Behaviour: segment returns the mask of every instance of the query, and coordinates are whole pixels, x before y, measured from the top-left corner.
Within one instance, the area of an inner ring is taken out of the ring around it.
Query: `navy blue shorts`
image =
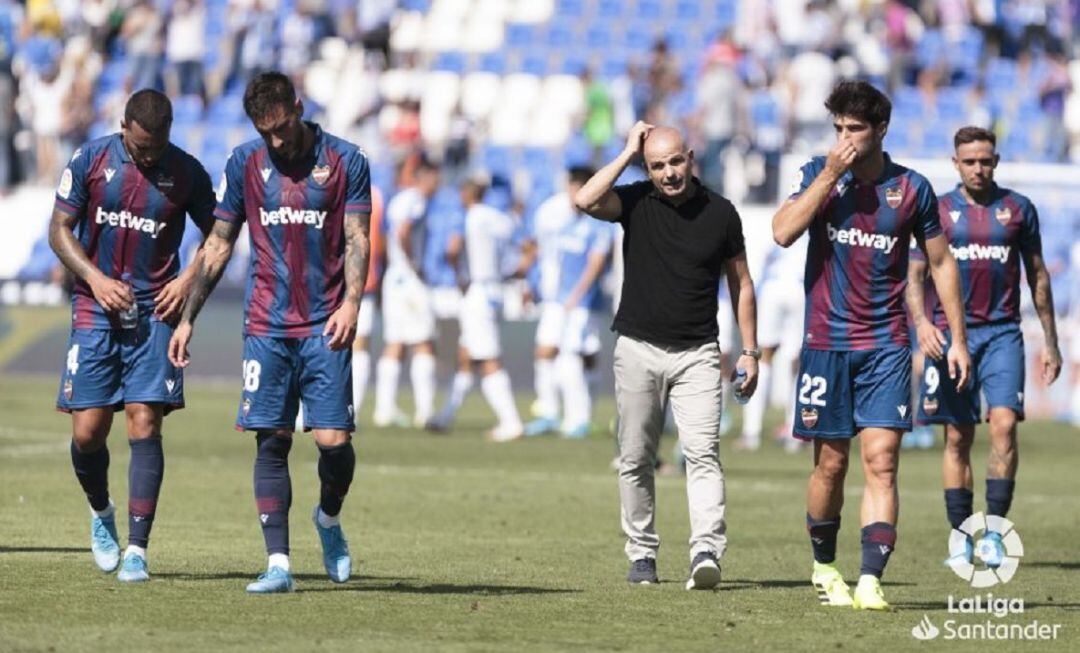
[[[911,429],[912,413],[910,405],[911,389],[911,353],[908,347],[890,346],[878,349],[854,351],[827,351],[802,348],[796,388],[796,405],[794,435],[802,439],[851,439],[861,428],[880,427],[907,431]]]
[[[304,429],[329,429],[353,431],[355,427],[352,401],[351,348],[333,351],[326,346],[331,336],[315,336],[300,338],[275,338],[249,335],[244,337],[243,390],[236,425],[239,430],[293,430],[300,402],[304,405]]]
[[[92,408],[109,407],[120,410],[129,403],[164,404],[166,412],[183,407],[183,372],[169,363],[167,350],[174,328],[151,317],[143,317],[135,329],[71,329],[64,370],[61,377],[56,407],[63,412]]]
[[[966,425],[978,424],[980,420],[980,391],[985,397],[988,408],[1002,407],[1012,409],[1022,421],[1024,414],[1025,357],[1022,333],[1017,322],[968,327],[968,344],[972,362],[971,378],[965,390],[959,392],[948,375],[947,360],[934,361],[927,359],[921,385],[918,419],[920,423]],[[946,330],[945,337],[951,341],[950,335]]]

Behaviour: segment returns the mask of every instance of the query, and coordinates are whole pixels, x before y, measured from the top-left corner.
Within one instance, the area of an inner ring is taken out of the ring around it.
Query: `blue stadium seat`
[[[701,17],[701,3],[695,0],[680,0],[676,5],[674,14],[677,21],[688,24],[696,23]]]
[[[434,70],[453,72],[460,74],[464,72],[466,67],[466,63],[465,56],[460,52],[443,52],[437,56],[431,67]]]
[[[485,54],[481,57],[478,66],[478,70],[485,72],[489,72],[501,75],[506,73],[508,66],[506,54],[499,52]]]
[[[505,146],[485,145],[481,152],[483,168],[490,174],[494,175],[499,174],[506,174],[510,173],[512,166],[512,154],[511,149]]]
[[[579,75],[588,70],[590,66],[588,58],[576,52],[568,52],[563,54],[560,70],[563,74],[574,75]]]
[[[586,28],[584,41],[587,48],[595,50],[601,50],[605,48],[610,47],[614,39],[614,31],[609,24],[600,22],[590,25]]]
[[[660,21],[664,16],[664,8],[662,3],[658,0],[637,0],[636,7],[634,14],[639,20]]]
[[[548,28],[545,40],[547,46],[552,49],[565,49],[572,46],[575,38],[572,30],[565,26],[553,22]]]
[[[621,0],[598,0],[596,8],[596,17],[603,20],[608,20],[622,16],[624,12],[628,9],[627,4]]]
[[[430,7],[430,0],[401,0],[400,4],[400,8],[404,10],[417,11],[426,13]]]
[[[583,0],[559,0],[554,12],[556,16],[579,18],[585,13],[585,4]]]
[[[197,96],[189,96],[176,97],[172,102],[173,108],[173,119],[175,124],[190,124],[200,122],[202,115],[202,100]]]
[[[539,76],[543,76],[548,74],[550,64],[549,57],[545,55],[529,55],[522,58],[520,69],[522,72]]]
[[[506,45],[512,45],[517,48],[527,49],[539,44],[539,31],[536,26],[527,24],[507,23],[504,37]]]

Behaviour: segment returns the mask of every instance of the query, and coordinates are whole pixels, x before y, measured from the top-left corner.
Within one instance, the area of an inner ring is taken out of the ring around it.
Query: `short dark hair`
[[[124,114],[124,121],[127,126],[137,122],[143,129],[153,134],[159,134],[169,129],[173,118],[171,102],[165,94],[153,89],[143,89],[132,94],[126,104]]]
[[[961,128],[957,131],[954,137],[954,149],[959,147],[964,144],[981,141],[989,142],[991,145],[996,147],[996,136],[992,131],[979,127],[970,125]]]
[[[595,171],[592,167],[581,165],[577,165],[575,166],[571,166],[568,170],[568,177],[570,182],[584,185],[590,179],[595,175]]]
[[[243,102],[245,112],[252,121],[262,119],[271,113],[275,107],[281,107],[287,110],[291,109],[296,101],[296,92],[292,81],[285,75],[279,72],[266,72],[258,75],[249,82],[245,90]]]
[[[889,122],[891,117],[891,101],[880,91],[870,84],[864,81],[842,81],[834,87],[825,103],[826,109],[834,116],[849,116],[876,126]]]

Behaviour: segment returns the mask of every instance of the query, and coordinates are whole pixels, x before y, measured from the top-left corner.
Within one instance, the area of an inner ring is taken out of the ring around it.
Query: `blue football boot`
[[[144,582],[150,579],[145,558],[137,553],[129,552],[124,556],[122,565],[116,579],[122,582]]]
[[[275,566],[259,576],[257,580],[247,585],[246,592],[256,594],[271,593],[285,593],[294,591],[294,582],[290,572],[280,567]]]
[[[93,513],[91,524],[91,548],[94,560],[99,569],[106,573],[115,571],[120,561],[120,547],[116,528],[115,513],[111,516],[102,518]]]
[[[339,524],[328,528],[321,526],[318,519],[320,509],[317,505],[312,516],[322,546],[324,566],[330,579],[337,583],[344,583],[349,579],[351,572],[351,560],[347,541]]]

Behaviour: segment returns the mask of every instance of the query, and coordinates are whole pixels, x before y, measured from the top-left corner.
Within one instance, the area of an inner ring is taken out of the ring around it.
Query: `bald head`
[[[665,196],[674,202],[680,202],[688,198],[692,192],[691,180],[693,159],[693,153],[687,146],[682,134],[672,127],[659,126],[650,130],[643,144],[643,156],[647,173],[654,186]]]

